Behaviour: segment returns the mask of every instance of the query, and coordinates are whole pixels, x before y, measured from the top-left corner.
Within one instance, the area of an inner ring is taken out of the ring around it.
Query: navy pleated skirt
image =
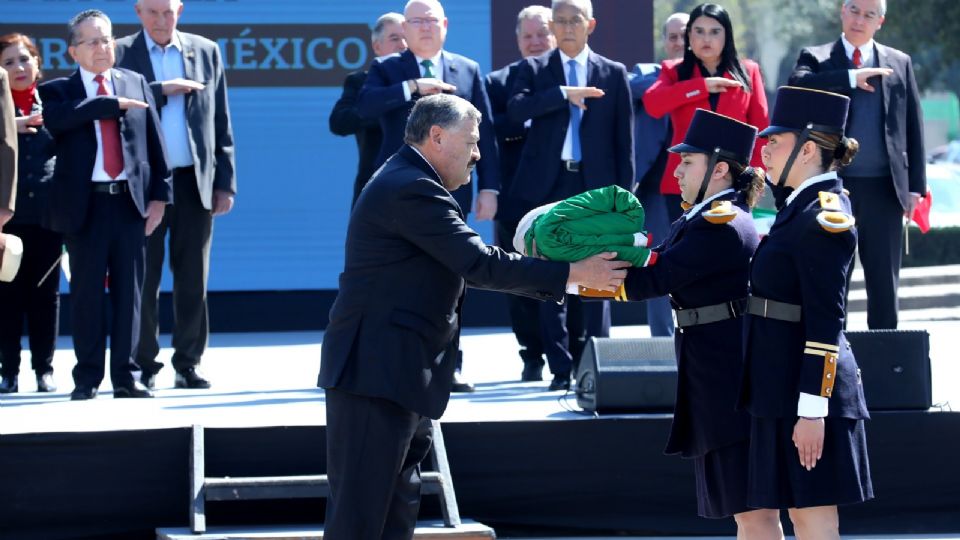
[[[792,440],[795,419],[752,418],[748,471],[747,505],[754,508],[783,509],[852,504],[872,499],[873,495],[866,441],[864,420],[826,417],[825,424],[824,446],[821,458],[810,472],[800,464],[798,452]]]
[[[735,514],[751,510],[747,504],[747,489],[749,442],[743,441],[710,451],[702,456],[693,458],[695,473],[699,516],[707,518],[726,518]]]

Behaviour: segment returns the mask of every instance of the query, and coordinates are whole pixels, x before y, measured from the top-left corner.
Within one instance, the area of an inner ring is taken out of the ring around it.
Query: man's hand
[[[630,262],[614,260],[617,254],[613,252],[605,252],[583,260],[570,264],[570,270],[567,282],[568,285],[581,285],[585,287],[613,292],[622,284],[627,274],[627,268],[631,266]]]
[[[799,418],[796,423],[792,438],[798,452],[801,466],[805,467],[808,471],[815,467],[817,461],[822,457],[825,426],[825,422],[823,418],[810,419],[803,418]]]
[[[0,208],[0,231],[2,231],[3,227],[13,216],[13,212],[9,210],[4,208]]]
[[[893,70],[889,68],[861,68],[855,70],[856,86],[861,89],[870,92],[874,92],[875,88],[867,82],[868,79],[877,76],[885,77],[892,74]]]
[[[161,222],[164,215],[166,202],[160,201],[150,201],[148,207],[148,215],[146,219],[145,230],[145,235],[149,236],[154,232]]]
[[[189,93],[193,91],[199,91],[204,89],[205,85],[195,81],[181,78],[177,78],[162,82],[162,94],[168,96],[177,95]]]
[[[475,207],[475,214],[478,221],[492,220],[495,216],[498,208],[498,198],[496,193],[489,191],[480,191],[478,194],[477,201]]]
[[[42,126],[43,122],[43,118],[42,113],[37,113],[29,116],[17,117],[16,120],[17,130],[19,133],[30,134],[36,133],[38,127]]]
[[[568,101],[582,110],[586,110],[585,98],[596,98],[603,97],[605,94],[603,90],[595,87],[561,86],[561,87],[566,94]]]
[[[116,97],[119,103],[119,107],[121,110],[142,109],[146,109],[150,106],[145,102],[133,99],[122,97]]]
[[[434,78],[421,78],[415,80],[412,91],[418,91],[422,96],[437,94],[444,92],[456,92],[456,86],[444,82],[441,80]]]
[[[744,86],[740,82],[722,77],[709,77],[705,79],[707,87],[708,93],[722,93],[726,92],[728,88],[738,88]]]
[[[227,214],[232,210],[234,203],[234,194],[220,190],[215,190],[213,194],[213,205],[212,214],[214,217]]]
[[[912,192],[909,193],[910,196],[907,209],[905,209],[904,216],[908,219],[906,220],[911,220],[914,213],[916,209],[922,198],[920,194]]]

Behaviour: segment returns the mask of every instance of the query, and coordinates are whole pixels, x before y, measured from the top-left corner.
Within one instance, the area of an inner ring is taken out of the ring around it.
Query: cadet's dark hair
[[[846,167],[852,162],[859,150],[859,143],[856,139],[844,137],[840,135],[814,131],[810,133],[809,137],[811,141],[815,143],[820,150],[820,156],[821,166],[824,171],[829,171],[836,170],[841,167]]]
[[[717,4],[706,3],[695,7],[691,12],[684,33],[685,42],[687,46],[685,50],[683,60],[677,68],[678,75],[680,80],[687,80],[692,77],[693,69],[698,68],[700,61],[694,54],[690,45],[690,29],[698,17],[705,16],[718,21],[724,29],[725,39],[718,68],[720,74],[729,71],[735,80],[741,83],[748,92],[752,90],[750,81],[739,59],[735,44],[731,20],[727,11],[721,6]]]
[[[732,188],[739,193],[743,194],[749,207],[754,207],[763,193],[765,181],[765,173],[762,169],[749,166],[745,166],[739,163],[727,160],[723,160],[730,168],[730,174],[733,180]]]

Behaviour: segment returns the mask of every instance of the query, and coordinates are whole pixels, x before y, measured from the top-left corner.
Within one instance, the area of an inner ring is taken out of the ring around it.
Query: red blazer
[[[679,81],[677,68],[682,60],[668,60],[663,62],[658,80],[644,93],[643,100],[645,109],[653,118],[660,118],[669,113],[673,131],[671,146],[682,142],[696,109],[710,110],[709,95],[705,81],[698,69],[694,69],[690,79]],[[729,89],[721,95],[715,112],[755,126],[759,131],[769,126],[767,99],[759,67],[754,61],[743,59],[742,64],[750,79],[752,91],[748,93],[744,88]],[[670,153],[659,190],[664,194],[680,194],[679,184],[673,173],[680,161],[680,154]],[[751,162],[753,166],[762,166],[760,150],[764,142],[758,139]],[[728,71],[723,76],[729,79],[734,79]]]

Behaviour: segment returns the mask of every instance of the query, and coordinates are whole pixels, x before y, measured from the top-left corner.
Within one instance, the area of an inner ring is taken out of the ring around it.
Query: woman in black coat
[[[41,61],[38,50],[30,38],[22,34],[0,35],[0,64],[8,73],[17,116],[18,140],[18,182],[15,214],[4,228],[5,232],[21,237],[24,247],[20,270],[12,283],[0,283],[0,356],[0,393],[10,393],[19,391],[18,377],[20,368],[21,335],[25,320],[27,324],[32,366],[36,375],[38,392],[55,392],[52,363],[58,330],[59,304],[59,266],[57,262],[61,252],[62,236],[40,226],[41,214],[45,211],[48,189],[55,163],[53,139],[43,126],[42,107],[36,89]]]
[[[749,209],[762,191],[763,173],[748,166],[757,135],[757,128],[711,111],[697,110],[682,143],[669,149],[681,157],[675,172],[687,210],[673,225],[664,243],[655,249],[656,261],[652,266],[628,269],[625,285],[628,300],[640,300],[669,294],[676,313],[678,331],[675,338],[679,377],[675,413],[666,453],[677,454],[694,461],[699,515],[710,518],[735,517],[742,537],[769,538],[780,534],[777,517],[752,511],[746,502],[749,417],[745,412],[735,410],[742,362],[743,312],[747,295],[749,263],[759,240]]]
[[[745,365],[741,403],[752,416],[748,490],[748,504],[775,512],[787,508],[798,538],[840,538],[837,505],[861,502],[873,497],[864,427],[868,415],[857,362],[843,335],[847,275],[857,242],[850,204],[835,170],[851,161],[859,148],[856,141],[843,136],[849,100],[846,96],[813,90],[785,87],[779,89],[771,125],[760,134],[769,138],[762,152],[779,210],[773,226],[755,254],[751,268],[751,296],[748,307]]]

